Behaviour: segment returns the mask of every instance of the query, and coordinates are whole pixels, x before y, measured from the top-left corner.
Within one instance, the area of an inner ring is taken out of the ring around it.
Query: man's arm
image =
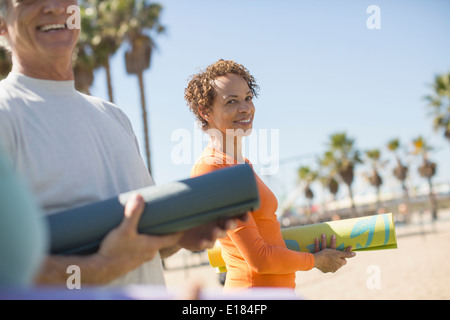
[[[78,266],[81,271],[83,284],[99,285],[106,284],[119,277],[127,270],[124,267],[107,259],[103,259],[100,255],[94,254],[96,255],[82,256],[63,256],[51,255],[47,257],[42,266],[40,271],[37,276],[35,282],[39,285],[50,285],[65,284],[69,276],[67,272],[69,266],[74,265]]]
[[[108,283],[136,268],[145,262],[149,261],[154,258],[157,252],[163,248],[175,246],[182,234],[180,233],[162,236],[151,236],[137,233],[137,229],[138,223],[144,208],[144,203],[143,199],[139,194],[130,198],[125,207],[124,218],[121,224],[110,232],[102,242],[97,253],[85,256],[62,256],[52,255],[48,256],[36,278],[36,284],[65,284],[68,278],[67,269],[70,265],[77,265],[80,269],[81,273],[82,283],[86,284],[99,285]]]

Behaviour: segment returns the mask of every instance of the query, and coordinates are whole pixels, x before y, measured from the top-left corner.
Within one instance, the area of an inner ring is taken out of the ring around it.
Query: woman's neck
[[[245,160],[242,154],[242,137],[236,136],[225,135],[224,137],[210,136],[209,142],[209,146],[213,148],[226,154],[234,159],[239,163],[245,163]]]

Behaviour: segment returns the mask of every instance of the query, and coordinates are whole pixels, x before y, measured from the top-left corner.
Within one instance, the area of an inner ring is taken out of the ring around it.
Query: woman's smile
[[[252,124],[252,118],[247,118],[249,119],[238,120],[234,122],[238,124],[240,125],[247,126],[253,125]]]

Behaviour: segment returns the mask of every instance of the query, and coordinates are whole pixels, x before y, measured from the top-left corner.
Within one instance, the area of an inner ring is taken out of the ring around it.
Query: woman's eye
[[[249,96],[245,99],[248,101],[251,101],[253,98],[253,96]]]
[[[225,104],[233,104],[237,101],[234,99],[232,99],[226,102],[228,103]]]

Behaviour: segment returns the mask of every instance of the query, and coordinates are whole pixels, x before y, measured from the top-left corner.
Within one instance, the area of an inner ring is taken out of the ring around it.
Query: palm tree
[[[339,182],[336,180],[336,176],[338,173],[335,165],[336,161],[331,151],[325,151],[322,157],[318,159],[319,166],[327,172],[322,175],[324,179],[325,185],[333,196],[333,200],[336,200],[336,195],[339,189]]]
[[[436,131],[443,130],[445,136],[450,143],[450,73],[446,74],[436,76],[432,85],[434,91],[431,96],[430,94],[424,98],[428,101],[428,105],[431,109],[431,115],[434,116],[433,126]]]
[[[95,61],[94,57],[87,52],[88,48],[83,44],[79,43],[76,48],[74,54],[74,65],[73,67],[75,83],[75,88],[79,91],[90,95],[90,88],[94,80],[94,71]]]
[[[380,175],[379,174],[379,169],[382,164],[380,161],[380,157],[381,153],[380,150],[375,148],[376,149],[367,150],[365,153],[366,157],[371,161],[372,165],[372,171],[368,178],[371,185],[375,187],[376,189],[377,198],[377,202],[376,207],[377,207],[377,211],[381,208],[380,189],[383,181]]]
[[[312,201],[314,197],[314,193],[311,189],[311,183],[317,179],[318,175],[317,171],[315,171],[311,170],[308,166],[301,166],[298,170],[298,174],[300,181],[304,182],[305,183],[304,192],[306,199],[308,199],[308,211],[307,213],[309,222],[311,222],[312,205]]]
[[[105,69],[108,95],[109,101],[114,102],[114,98],[110,63],[110,59],[116,52],[123,42],[124,36],[122,31],[128,22],[127,17],[127,6],[128,0],[84,0],[80,2],[82,20],[82,25],[79,46],[84,48],[79,51],[83,53],[83,49],[85,54],[89,51],[88,56],[92,59],[93,66],[84,64],[82,65],[88,70],[83,70],[87,74],[91,71],[100,67]]]
[[[91,47],[94,55],[96,64],[104,68],[105,69],[108,97],[110,102],[114,103],[114,96],[112,82],[112,77],[110,63],[110,59],[114,54],[120,46],[120,38],[119,38],[112,34],[107,34],[103,33],[102,35],[98,35],[93,38]]]
[[[103,29],[99,8],[100,0],[80,0],[81,30],[77,46],[74,52],[73,66],[76,89],[90,95],[90,88],[94,80],[94,70],[105,65],[104,57],[101,53],[105,53],[101,42],[104,37],[104,30],[109,30],[108,25]],[[109,68],[106,70],[107,76],[107,82],[109,98],[112,102],[112,89]],[[103,7],[107,1],[105,1],[101,7]],[[107,67],[110,64],[106,63]]]
[[[336,199],[336,195],[339,189],[339,183],[337,179],[336,180],[337,172],[335,166],[335,160],[333,156],[332,152],[326,150],[322,156],[318,158],[319,170],[319,179],[324,187],[329,191],[332,196],[334,202]]]
[[[75,84],[75,88],[83,93],[90,94],[90,88],[94,80],[94,70],[96,67],[95,57],[93,55],[91,45],[91,40],[98,31],[95,26],[95,22],[97,19],[97,11],[92,8],[83,0],[80,4],[81,28],[77,46],[74,51],[73,60],[73,67]]]
[[[12,65],[10,53],[5,50],[6,49],[0,48],[0,80],[6,77],[9,73],[11,69]]]
[[[421,135],[413,140],[414,151],[412,152],[416,155],[422,156],[422,163],[418,170],[421,177],[423,177],[427,179],[429,187],[429,196],[432,214],[433,219],[436,220],[437,218],[437,201],[433,191],[432,179],[436,172],[437,164],[429,160],[428,155],[429,151],[431,151],[432,147],[428,145]]]
[[[105,69],[109,100],[114,103],[114,99],[110,61],[111,57],[115,54],[125,39],[125,31],[128,27],[129,22],[129,17],[131,14],[130,0],[89,0],[94,4],[93,9],[97,11],[96,33],[91,42],[91,45],[96,62],[99,66]]]
[[[129,1],[130,11],[129,22],[125,32],[129,47],[125,54],[126,70],[128,74],[133,74],[137,76],[139,85],[144,132],[147,166],[151,174],[151,158],[149,132],[147,110],[144,81],[143,75],[144,71],[150,68],[152,51],[155,46],[153,39],[148,35],[148,31],[155,31],[158,33],[164,32],[164,27],[160,24],[159,19],[162,6],[158,4],[150,3],[145,0],[136,0],[132,1],[126,0]]]
[[[359,150],[354,146],[355,140],[347,136],[346,132],[342,132],[340,133],[336,133],[330,136],[329,146],[329,150],[333,155],[335,162],[336,169],[339,175],[347,186],[351,203],[351,215],[355,217],[357,214],[355,206],[352,188],[352,184],[354,179],[354,166],[362,162],[359,155]]]
[[[400,160],[399,150],[401,146],[399,139],[395,138],[388,141],[387,146],[388,150],[394,153],[396,160],[396,166],[393,171],[393,175],[401,182],[403,192],[403,196],[404,204],[406,205],[405,220],[406,223],[410,223],[411,219],[411,203],[408,189],[406,184],[406,180],[408,173],[408,167],[402,163],[401,158]]]
[[[148,119],[144,85],[143,72],[150,67],[151,55],[155,46],[152,38],[148,35],[148,31],[163,32],[165,28],[158,22],[162,6],[155,3],[151,3],[147,0],[80,0],[82,30],[79,43],[75,55],[76,59],[74,63],[75,83],[78,90],[88,93],[93,80],[93,71],[99,67],[105,68],[107,81],[109,100],[114,101],[109,59],[126,40],[130,48],[125,55],[127,73],[137,75],[138,79],[141,101],[142,114],[144,125],[145,146],[148,170],[151,171]]]

